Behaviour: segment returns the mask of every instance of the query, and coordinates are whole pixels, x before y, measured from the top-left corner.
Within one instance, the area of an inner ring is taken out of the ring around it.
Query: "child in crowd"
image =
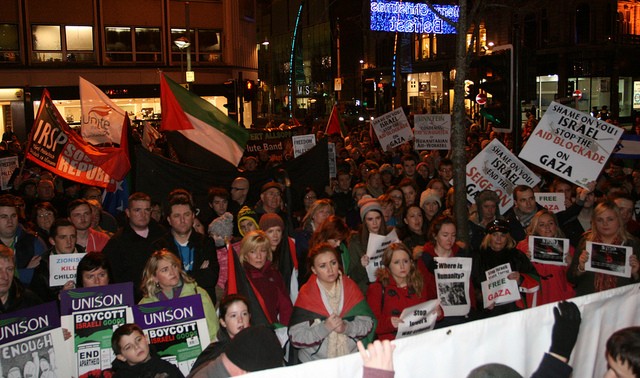
[[[125,324],[114,331],[111,341],[113,350],[116,355],[116,359],[112,363],[112,367],[115,373],[113,378],[137,378],[135,377],[148,378],[162,377],[171,378],[179,378],[184,376],[176,366],[156,356],[151,356],[149,344],[147,337],[139,326],[135,324]]]

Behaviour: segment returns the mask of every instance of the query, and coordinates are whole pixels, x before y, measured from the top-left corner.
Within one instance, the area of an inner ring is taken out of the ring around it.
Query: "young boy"
[[[184,376],[176,366],[156,356],[150,355],[149,343],[147,337],[139,326],[135,324],[125,324],[114,331],[111,341],[113,351],[116,355],[116,359],[112,363],[112,367],[115,373],[113,378],[133,378],[137,377],[150,378],[184,378]]]
[[[608,364],[608,370],[605,375],[605,378],[640,378],[640,327],[631,327],[619,330],[612,334],[607,341],[605,354]]]

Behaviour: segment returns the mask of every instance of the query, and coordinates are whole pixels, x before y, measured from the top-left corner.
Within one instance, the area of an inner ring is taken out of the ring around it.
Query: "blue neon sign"
[[[371,1],[371,18],[370,27],[372,31],[402,32],[406,33],[429,34],[427,33],[442,34],[455,34],[456,30],[454,26],[441,19],[433,12],[429,8],[426,4],[383,0]],[[459,15],[459,6],[451,5],[434,5],[433,6],[440,14],[457,23]]]

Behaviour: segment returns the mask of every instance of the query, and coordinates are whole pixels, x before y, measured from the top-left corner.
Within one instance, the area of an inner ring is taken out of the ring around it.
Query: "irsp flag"
[[[161,74],[161,100],[162,116],[161,131],[177,131],[194,143],[217,155],[236,166],[238,166],[243,154],[249,135],[248,131],[239,125],[210,103]]]
[[[81,134],[84,140],[95,145],[108,143],[119,144],[121,140],[122,131],[124,126],[126,116],[126,112],[109,99],[105,93],[84,78],[80,77],[79,82],[82,115],[81,120]]]
[[[78,134],[71,130],[53,103],[46,89],[43,94],[40,106],[29,139],[29,146],[27,152],[27,158],[44,168],[58,175],[67,179],[92,186],[105,187],[115,187],[115,180],[122,180],[130,169],[130,165],[127,151],[126,130],[123,130],[121,143],[119,148],[112,147],[96,148],[85,142]]]

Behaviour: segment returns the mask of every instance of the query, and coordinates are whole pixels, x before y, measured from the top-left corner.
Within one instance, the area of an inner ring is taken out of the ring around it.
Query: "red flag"
[[[46,89],[43,94],[40,106],[29,139],[29,145],[27,151],[27,158],[44,168],[66,179],[84,184],[106,188],[114,188],[117,180],[123,180],[130,169],[127,146],[127,135],[128,116],[125,120],[122,134],[120,147],[106,147],[96,148],[84,141],[81,136],[72,130],[64,120],[53,103]]]
[[[292,125],[295,126],[301,126],[301,123],[294,117],[292,117]]]
[[[334,105],[331,112],[327,125],[325,132],[325,135],[331,135],[339,133],[343,138],[346,134],[341,120],[338,114],[338,110],[336,105]]]

